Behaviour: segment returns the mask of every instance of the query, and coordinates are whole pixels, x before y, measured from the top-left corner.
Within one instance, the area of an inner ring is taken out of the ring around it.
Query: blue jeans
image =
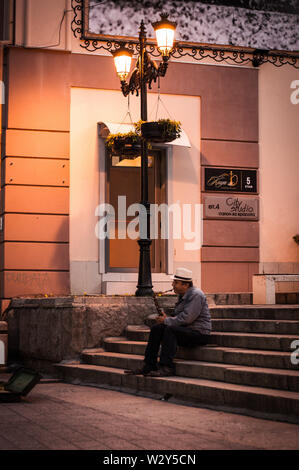
[[[209,341],[209,335],[203,335],[197,331],[187,327],[176,327],[168,326],[162,323],[154,325],[151,329],[149,338],[145,353],[144,362],[154,371],[157,367],[157,360],[160,344],[161,346],[160,361],[160,365],[174,368],[173,359],[176,353],[177,346],[192,347],[199,345],[206,345]]]

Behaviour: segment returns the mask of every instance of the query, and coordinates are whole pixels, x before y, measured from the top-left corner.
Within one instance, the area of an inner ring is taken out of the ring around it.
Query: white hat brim
[[[186,282],[188,282],[192,281],[192,278],[186,278],[174,275],[172,278],[172,280],[176,280]]]

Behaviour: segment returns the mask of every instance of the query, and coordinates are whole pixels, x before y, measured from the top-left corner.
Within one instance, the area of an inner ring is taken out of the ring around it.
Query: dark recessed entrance
[[[127,235],[133,231],[138,231],[139,225],[135,224],[137,215],[128,215],[119,209],[119,200],[118,196],[126,196],[126,211],[131,204],[140,203],[140,170],[141,160],[140,156],[134,158],[130,157],[111,156],[107,154],[107,202],[112,205],[115,211],[115,239],[106,238],[106,272],[137,272],[139,261],[139,246],[136,239],[132,239]],[[166,202],[166,152],[163,150],[149,150],[148,166],[149,184],[149,200],[150,204],[161,204]],[[159,235],[157,239],[152,240],[151,251],[151,262],[152,272],[165,272],[166,268],[166,240],[161,240]],[[160,221],[158,220],[157,232],[160,236]]]

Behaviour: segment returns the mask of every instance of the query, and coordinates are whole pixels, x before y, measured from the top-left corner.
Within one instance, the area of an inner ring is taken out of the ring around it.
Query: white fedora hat
[[[177,268],[173,277],[173,280],[190,281],[192,281],[192,271],[185,268]]]

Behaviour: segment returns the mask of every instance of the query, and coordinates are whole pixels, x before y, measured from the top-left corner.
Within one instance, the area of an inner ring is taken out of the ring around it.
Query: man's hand
[[[160,315],[157,316],[156,321],[158,323],[163,323],[165,318],[167,317],[164,311],[162,311]]]

